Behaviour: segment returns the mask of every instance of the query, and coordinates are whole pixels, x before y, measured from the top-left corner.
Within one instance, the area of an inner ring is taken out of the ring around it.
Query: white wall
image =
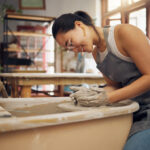
[[[95,17],[96,15],[96,0],[46,0],[46,10],[40,11],[33,10],[29,11],[24,11],[24,13],[29,14],[44,15],[53,16],[57,17],[62,14],[65,13],[73,12],[79,10],[87,11],[92,17]]]
[[[85,11],[94,19],[96,19],[96,25],[100,26],[101,24],[101,0],[46,0],[46,10],[36,11],[38,10],[24,10],[23,12],[26,14],[31,14],[44,16],[48,16],[57,17],[61,15],[61,14],[68,13],[72,13],[79,10]]]

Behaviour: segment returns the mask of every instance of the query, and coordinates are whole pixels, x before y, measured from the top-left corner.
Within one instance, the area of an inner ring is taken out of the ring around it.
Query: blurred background
[[[68,72],[73,73],[100,73],[97,69],[94,61],[91,54],[85,52],[83,56],[79,53],[69,52],[58,45],[55,41],[52,36],[51,29],[53,23],[53,19],[64,13],[72,13],[78,10],[86,11],[93,19],[95,25],[103,27],[106,25],[127,24],[132,24],[138,27],[150,38],[150,0],[81,0],[15,0],[0,0],[0,72],[32,72],[55,73],[64,73]],[[42,16],[46,16],[52,18],[48,21],[38,21],[19,19],[15,18],[16,13],[18,15]],[[42,86],[38,86],[38,90],[48,90],[53,91],[57,86],[51,85],[46,85]],[[15,15],[13,19],[6,16],[9,14]],[[24,33],[30,33],[37,33],[35,34],[30,34],[30,36]],[[36,90],[37,86],[31,87]]]

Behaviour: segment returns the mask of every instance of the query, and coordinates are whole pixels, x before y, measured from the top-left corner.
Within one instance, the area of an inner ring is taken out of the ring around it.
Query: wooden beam
[[[21,97],[31,97],[31,86],[22,86],[21,89],[22,87],[21,93]]]
[[[10,13],[12,14],[8,13],[7,12],[6,17],[9,19],[19,19],[28,20],[32,20],[39,21],[37,20],[44,21],[51,21],[55,19],[55,17],[50,17],[40,16],[28,15],[24,15],[13,13],[15,14]]]
[[[150,5],[148,5],[146,9],[146,33],[148,34],[146,34],[150,40]]]
[[[121,23],[124,24],[125,22],[125,5],[124,0],[121,0]]]
[[[20,48],[7,48],[3,50],[6,50],[4,51],[15,52],[24,52],[24,50]],[[31,51],[31,53],[36,52],[37,52],[41,49],[25,49],[25,53],[26,52],[30,53]],[[49,50],[42,49],[41,52],[42,54],[44,50],[44,54],[46,51],[48,53],[52,51],[52,50],[49,49]]]
[[[136,10],[144,7],[150,3],[150,1],[148,0],[142,0],[140,1],[135,3],[131,5],[128,5],[125,10],[129,12],[134,11],[132,10]]]
[[[125,5],[124,7],[124,11],[126,12],[129,11],[127,12],[132,11],[138,8],[141,8],[149,4],[150,4],[150,1],[148,0],[142,0],[140,1],[130,5]],[[122,10],[122,7],[120,7],[116,9],[109,12],[104,13],[103,16],[104,18],[108,18],[108,17],[120,12],[121,14]]]
[[[22,36],[26,36],[39,37],[48,37],[52,35],[50,34],[45,34],[39,33],[25,32],[18,32],[15,31],[11,32],[4,32],[4,35],[9,35]]]
[[[3,98],[8,98],[8,95],[4,85],[3,84],[1,80],[0,82],[0,91]]]
[[[107,0],[105,1],[106,0],[101,0],[101,8],[102,20],[102,24],[101,22],[102,27],[106,25],[106,19],[108,18],[104,17],[103,13],[104,14],[105,14],[107,10]]]

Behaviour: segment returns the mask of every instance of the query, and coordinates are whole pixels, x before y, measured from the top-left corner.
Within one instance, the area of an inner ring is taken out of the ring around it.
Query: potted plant
[[[0,5],[0,17],[3,22],[3,18],[6,13],[22,13],[22,10],[18,9],[15,9],[13,5],[4,3],[5,4]]]

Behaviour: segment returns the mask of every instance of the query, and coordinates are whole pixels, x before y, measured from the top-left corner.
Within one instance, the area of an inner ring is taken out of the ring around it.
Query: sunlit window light
[[[144,8],[145,9],[141,9],[137,11],[135,11],[131,13],[130,12],[129,19],[129,24],[130,24],[134,25],[138,27],[146,34],[146,9]]]
[[[111,16],[110,15],[109,19],[120,19],[121,18],[121,14],[119,13],[116,14]]]
[[[137,2],[142,1],[140,0],[128,0],[128,4],[130,5]]]
[[[114,26],[118,24],[121,24],[121,20],[111,20],[110,22],[110,26]]]
[[[133,3],[133,0],[128,0],[128,3],[129,5]]]
[[[142,1],[140,0],[132,0],[135,2]]]
[[[121,0],[108,0],[108,11],[114,10],[115,9],[121,6]]]
[[[121,24],[121,19],[120,21],[121,15],[122,14],[118,13],[109,17],[110,20],[109,25],[112,26],[119,24]],[[114,20],[113,21],[113,19],[114,19]]]

